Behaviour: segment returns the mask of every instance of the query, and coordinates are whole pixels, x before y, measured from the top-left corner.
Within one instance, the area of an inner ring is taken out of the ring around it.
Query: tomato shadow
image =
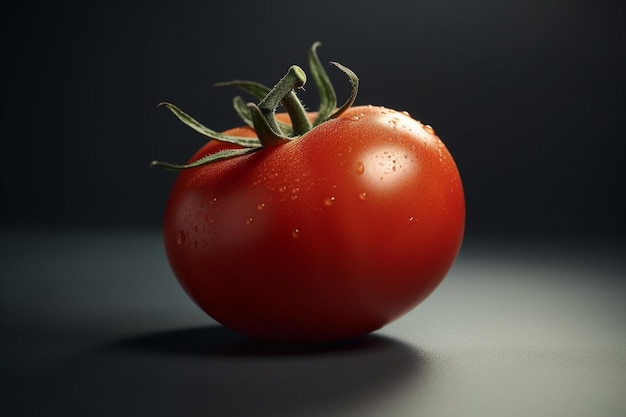
[[[199,416],[215,415],[273,417],[307,415],[344,416],[368,414],[372,406],[379,406],[408,391],[412,396],[427,379],[429,363],[424,352],[399,340],[375,334],[342,343],[291,345],[258,342],[218,326],[208,326],[151,333],[118,340],[85,355],[63,371],[66,383],[54,393],[55,402],[60,403],[74,415],[170,415]]]
[[[256,340],[232,331],[222,326],[216,325],[159,332],[129,338],[119,342],[117,347],[152,353],[180,356],[233,357],[308,356],[346,352],[354,352],[381,349],[386,345],[401,344],[395,340],[377,335],[369,335],[344,341],[321,343],[275,343]]]

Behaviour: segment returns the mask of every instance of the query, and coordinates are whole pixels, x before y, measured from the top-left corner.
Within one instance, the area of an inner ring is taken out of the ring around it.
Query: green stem
[[[306,110],[294,91],[292,89],[282,101],[283,106],[289,115],[291,120],[293,131],[293,135],[296,137],[304,134],[312,129],[312,125],[307,115]]]
[[[284,77],[271,89],[259,83],[237,80],[217,85],[234,85],[260,99],[260,104],[246,103],[238,96],[233,101],[234,107],[245,123],[254,128],[258,138],[243,137],[227,135],[208,128],[171,103],[162,103],[184,123],[198,132],[211,139],[234,144],[241,148],[222,150],[187,164],[182,165],[153,161],[151,165],[177,170],[199,167],[220,160],[244,156],[263,149],[280,145],[305,134],[316,126],[330,119],[339,117],[353,105],[358,91],[359,80],[355,73],[340,64],[333,62],[331,63],[347,75],[352,87],[352,92],[349,98],[341,107],[337,108],[337,98],[332,85],[317,55],[316,49],[321,44],[317,41],[312,47],[309,54],[309,64],[314,82],[319,92],[321,102],[316,121],[312,124],[304,107],[296,95],[295,90],[303,86],[307,79],[305,72],[298,66],[292,66]],[[291,126],[276,120],[276,110],[281,103],[291,119]]]
[[[317,125],[326,121],[331,114],[336,110],[337,98],[332,84],[320,60],[316,51],[321,44],[320,42],[315,42],[311,48],[309,54],[309,65],[311,74],[320,96],[320,104],[317,117],[313,125]]]
[[[337,118],[350,108],[354,102],[356,98],[358,91],[359,84],[359,80],[355,73],[348,68],[336,62],[330,62],[346,74],[349,78],[352,87],[352,91],[350,96],[344,104],[332,114],[329,117],[329,119]]]
[[[247,105],[258,139],[261,144],[261,146],[266,148],[276,146],[284,143],[289,142],[290,138],[276,133],[270,124],[268,119],[262,112],[258,106],[253,103],[248,103]]]
[[[294,136],[299,136],[309,131],[312,127],[305,110],[302,104],[295,94],[294,89],[302,87],[306,81],[306,73],[298,66],[292,65],[286,75],[276,84],[258,105],[258,107],[271,128],[276,134],[282,136],[282,132],[275,117],[275,112],[277,107],[281,103],[291,118]]]

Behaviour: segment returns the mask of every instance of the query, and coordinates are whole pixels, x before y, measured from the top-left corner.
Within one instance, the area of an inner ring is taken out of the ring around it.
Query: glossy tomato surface
[[[164,234],[166,250],[173,271],[188,294],[209,315],[227,327],[252,337],[270,341],[315,342],[352,338],[378,329],[415,307],[438,286],[455,260],[462,241],[465,218],[464,194],[459,173],[450,153],[431,128],[403,113],[381,107],[360,106],[352,108],[340,117],[321,124],[301,137],[282,145],[180,172],[166,207]],[[210,141],[192,157],[192,161],[229,145]],[[248,127],[232,129],[228,134],[255,137],[254,131]]]

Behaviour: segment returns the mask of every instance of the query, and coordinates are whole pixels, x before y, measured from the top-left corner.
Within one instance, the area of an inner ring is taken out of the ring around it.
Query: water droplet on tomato
[[[401,113],[406,116],[409,116],[410,118],[410,115],[408,111],[402,111]]]
[[[265,208],[265,204],[263,203],[261,203],[257,205],[257,210],[260,211],[264,209]]]
[[[364,165],[363,163],[359,161],[356,165],[356,171],[357,175],[362,175],[364,172]]]
[[[253,219],[252,217],[248,217],[250,218],[246,219],[245,223],[248,225],[252,224],[253,223]]]
[[[359,194],[359,198],[361,201],[365,201],[367,197],[367,193],[366,192],[362,192]]]
[[[300,237],[300,230],[297,228],[296,228],[292,230],[292,236],[295,240],[296,239]]]
[[[184,244],[186,240],[186,236],[184,232],[182,231],[180,231],[177,237],[177,241],[178,245],[182,245]]]
[[[284,186],[284,185],[280,187],[279,187],[278,191],[281,192],[282,192],[286,191],[287,187],[288,186]]]
[[[324,200],[324,206],[328,207],[332,206],[335,200],[335,198],[336,197],[332,196],[327,198]]]
[[[430,125],[427,124],[423,126],[424,130],[431,134],[435,135],[435,131],[434,128]]]

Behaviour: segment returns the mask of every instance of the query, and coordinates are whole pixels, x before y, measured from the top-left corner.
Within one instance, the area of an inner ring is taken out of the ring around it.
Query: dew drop
[[[367,193],[365,192],[361,192],[359,195],[359,200],[364,201],[365,201],[367,197]]]
[[[287,187],[283,185],[284,186],[279,187],[278,191],[281,192],[282,192],[286,191]]]
[[[297,228],[296,228],[292,230],[292,236],[295,240],[296,239],[300,237],[300,230]]]
[[[402,111],[401,113],[406,116],[409,116],[410,118],[410,115],[408,111]]]
[[[435,131],[434,128],[430,125],[427,124],[423,126],[424,130],[431,134],[435,135]]]
[[[356,165],[356,171],[357,175],[362,175],[364,172],[364,165],[363,163],[359,161]]]
[[[253,223],[253,219],[252,217],[248,217],[250,218],[246,219],[245,223],[247,224],[245,225],[249,225]]]
[[[186,236],[184,232],[182,231],[180,231],[177,237],[177,241],[178,245],[182,245],[184,244],[186,240]]]
[[[324,204],[327,208],[328,207],[332,206],[335,200],[335,198],[336,197],[332,196],[327,198],[324,200]]]
[[[261,203],[257,205],[257,210],[260,211],[264,209],[265,208],[265,204],[263,203]]]

